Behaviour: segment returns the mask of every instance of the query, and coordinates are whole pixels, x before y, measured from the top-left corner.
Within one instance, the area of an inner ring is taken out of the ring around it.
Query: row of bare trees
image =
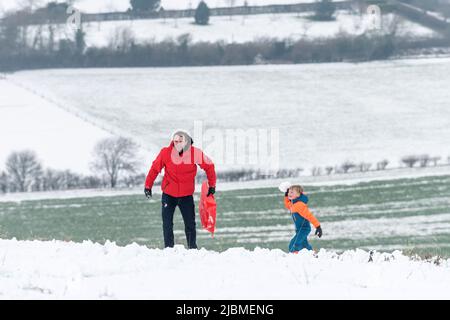
[[[346,161],[340,165],[320,167],[316,166],[311,169],[311,174],[315,176],[337,174],[344,174],[352,172],[361,172],[386,170],[389,163],[389,161],[385,159],[378,162],[374,165],[371,163],[366,162],[362,162],[358,163],[350,161]],[[407,168],[420,167],[424,168],[425,167],[442,165],[442,157],[438,156],[432,156],[425,154],[420,155],[410,155],[400,158],[400,165]],[[450,165],[450,155],[447,159],[446,165]]]
[[[91,167],[94,174],[87,176],[75,173],[69,170],[56,170],[49,168],[45,168],[35,152],[30,150],[16,151],[11,153],[6,161],[6,170],[0,173],[0,192],[4,193],[9,192],[20,192],[39,191],[62,190],[86,188],[96,188],[107,187],[116,188],[120,182],[123,186],[133,186],[143,184],[144,176],[141,174],[137,174],[136,168],[138,164],[137,155],[138,146],[128,138],[107,138],[98,142],[93,151],[93,159],[91,163]]]
[[[281,169],[277,171],[266,171],[259,169],[239,169],[223,171],[220,171],[216,173],[218,181],[225,182],[231,182],[248,181],[268,179],[287,178],[294,178],[300,176],[298,175],[305,170],[301,168],[296,168],[292,169]],[[196,175],[196,182],[200,183],[206,179],[206,176],[202,170]]]
[[[385,159],[376,163],[376,166],[373,167],[371,163],[365,162],[356,163],[351,161],[346,161],[340,165],[320,167],[316,166],[311,169],[311,174],[314,176],[326,175],[337,174],[345,174],[351,172],[367,172],[373,168],[377,168],[374,170],[385,170],[390,161]]]
[[[11,192],[20,192],[62,190],[90,188],[119,187],[132,187],[142,185],[146,174],[137,172],[139,160],[137,156],[138,146],[128,138],[119,137],[117,138],[107,138],[98,142],[93,151],[93,159],[91,163],[91,168],[94,174],[86,176],[75,173],[69,170],[56,170],[49,168],[45,169],[34,151],[27,150],[14,152],[7,158],[5,171],[0,172],[0,192],[4,193]],[[258,180],[270,178],[283,178],[298,177],[303,170],[301,167],[293,169],[282,169],[275,172],[268,172],[260,170],[246,169],[217,172],[217,179],[221,181],[243,181]],[[355,163],[347,161],[338,166],[315,167],[311,169],[312,176],[327,175],[354,172],[365,172],[372,170],[386,170],[389,160],[378,161],[372,169],[372,164],[367,162]],[[409,155],[402,158],[400,162],[405,167],[426,167],[431,165],[435,166],[440,165],[441,157],[425,155]],[[199,172],[196,182],[200,182],[206,178],[203,172]],[[447,159],[447,165],[450,165],[450,155]]]

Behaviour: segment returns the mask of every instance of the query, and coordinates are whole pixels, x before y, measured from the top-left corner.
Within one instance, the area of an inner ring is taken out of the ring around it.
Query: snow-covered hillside
[[[192,42],[212,42],[223,41],[227,43],[240,43],[267,38],[299,40],[304,39],[331,38],[343,33],[358,35],[364,33],[367,29],[368,21],[363,17],[339,10],[336,14],[336,20],[327,22],[313,22],[306,18],[312,13],[294,14],[268,14],[232,17],[222,16],[211,17],[209,26],[194,25],[192,18],[174,19],[159,19],[120,21],[92,22],[83,24],[83,30],[86,35],[86,45],[92,47],[115,46],[121,46],[124,39],[132,40],[137,43],[158,42],[168,39],[176,40],[181,35],[190,34]],[[430,29],[390,14],[383,16],[383,32],[389,32],[390,26],[397,25],[397,35],[402,36],[425,37],[436,37],[436,33]],[[67,38],[74,39],[74,31],[66,25],[53,26],[53,34],[56,41]],[[31,45],[37,34],[42,34],[44,39],[48,39],[49,30],[48,26],[34,26],[28,30],[28,40]]]
[[[339,165],[346,161],[375,163],[385,158],[390,161],[389,167],[399,167],[401,157],[411,154],[427,154],[441,157],[441,163],[446,163],[449,152],[446,148],[450,135],[450,112],[448,108],[448,91],[450,58],[388,61],[356,64],[345,63],[327,64],[176,68],[150,68],[24,71],[8,77],[69,106],[96,122],[118,131],[126,132],[148,149],[148,164],[160,149],[168,144],[171,132],[179,127],[193,130],[195,121],[203,121],[203,135],[196,140],[199,146],[203,138],[203,149],[211,155],[220,169],[250,166],[250,162],[233,162],[226,158],[227,147],[224,143],[215,149],[211,140],[213,132],[219,138],[226,138],[227,129],[275,128],[279,130],[279,161],[282,168],[302,167],[309,176],[311,167]],[[259,165],[269,165],[262,156]]]
[[[308,19],[312,12],[281,14],[270,14],[238,16],[212,16],[208,26],[200,26],[193,23],[193,18],[173,19],[154,19],[89,22],[83,24],[87,46],[100,47],[107,46],[120,47],[125,39],[136,43],[155,42],[160,42],[167,39],[177,39],[180,35],[190,34],[192,42],[212,42],[223,41],[229,43],[235,42],[240,43],[265,38],[288,39],[294,40],[303,39],[331,38],[343,33],[354,35],[359,35],[367,31],[370,23],[369,15],[361,15],[346,11],[336,11],[335,16],[336,20],[325,22],[314,22]],[[395,24],[398,36],[409,36],[425,38],[438,37],[438,33],[421,25],[392,14],[386,14],[382,16],[381,33],[389,32]],[[29,45],[39,42],[48,43],[51,33],[53,37],[53,43],[58,43],[62,39],[74,39],[75,31],[68,24],[51,25],[42,25],[30,27],[26,29]],[[84,12],[100,12],[125,11],[128,7],[128,1],[88,1],[80,0],[74,4]],[[191,1],[180,1],[168,0],[162,2],[162,6],[174,9],[183,9],[190,6]],[[301,0],[273,0],[269,1],[254,1],[254,4],[289,3],[295,3]],[[212,6],[229,6],[230,2],[226,0],[215,1],[210,0]],[[239,1],[234,1],[234,5],[239,5]],[[312,0],[302,0],[310,3]]]
[[[109,133],[69,113],[37,95],[23,89],[6,80],[0,78],[0,170],[4,168],[4,164],[9,154],[13,151],[19,151],[25,149],[30,149],[36,151],[39,158],[43,161],[44,165],[52,168],[64,170],[69,169],[76,172],[89,173],[89,167],[90,155],[94,146],[100,139],[110,136]]]
[[[130,8],[130,0],[75,0],[74,5],[76,8],[85,13],[92,13],[125,11]],[[200,0],[161,0],[160,5],[166,10],[179,10],[196,8]],[[279,4],[312,3],[317,0],[247,0],[249,6]],[[204,0],[210,8],[243,6],[246,0]],[[22,8],[24,5],[30,3],[14,0],[0,0],[0,17],[2,11],[10,11]],[[33,4],[33,8],[45,6],[48,2],[66,2],[66,0],[36,0]],[[341,0],[334,0],[334,2],[338,2]]]
[[[14,240],[0,240],[0,299],[449,299],[450,265],[449,260],[440,260],[439,265],[423,261],[413,261],[398,251],[391,253],[374,253],[370,262],[370,253],[362,250],[349,251],[339,254],[321,249],[316,256],[311,252],[302,251],[297,255],[286,253],[280,250],[257,249],[250,251],[240,248],[232,248],[220,253],[203,249],[189,251],[180,246],[170,249],[152,249],[134,244],[122,248],[110,242],[103,245],[86,241],[82,243],[62,242],[18,241]]]

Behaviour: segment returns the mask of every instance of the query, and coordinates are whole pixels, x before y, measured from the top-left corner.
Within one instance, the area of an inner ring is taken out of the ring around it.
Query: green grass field
[[[310,241],[315,249],[326,248],[339,251],[357,248],[390,251],[398,249],[410,254],[450,256],[450,176],[368,182],[349,186],[344,185],[315,187],[304,186],[310,198],[309,207],[321,222],[324,234],[321,240],[310,234]],[[6,238],[50,240],[54,239],[79,242],[87,240],[103,243],[107,240],[114,241],[120,246],[135,242],[154,248],[163,248],[160,195],[149,201],[142,195],[102,197],[25,201],[19,202],[0,202],[0,237]],[[244,247],[250,249],[257,247],[278,248],[286,251],[290,239],[294,234],[293,223],[289,214],[284,208],[282,194],[275,188],[266,188],[217,192],[216,197],[218,203],[217,230],[214,238],[202,230],[197,212],[198,242],[199,247],[221,251],[231,247]],[[177,244],[186,244],[181,214],[177,208],[175,216],[175,240]],[[198,193],[194,196],[198,204]]]

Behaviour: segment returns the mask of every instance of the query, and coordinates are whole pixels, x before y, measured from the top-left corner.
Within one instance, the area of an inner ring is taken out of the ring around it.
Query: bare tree
[[[341,168],[344,173],[348,173],[350,170],[351,169],[355,168],[356,166],[355,164],[349,161],[344,162],[341,166]]]
[[[373,164],[362,162],[359,164],[358,165],[358,169],[362,172],[364,172],[369,171],[369,170],[372,165]]]
[[[334,168],[330,166],[327,166],[326,168],[325,166],[326,174],[329,175],[333,172]]]
[[[440,156],[433,156],[435,157],[430,157],[430,161],[434,163],[432,164],[435,166],[437,166],[438,163],[441,158]]]
[[[426,167],[430,161],[431,160],[429,155],[421,155],[419,158],[419,162],[421,167]]]
[[[114,50],[122,51],[123,52],[127,52],[133,45],[136,41],[135,40],[135,36],[132,29],[130,27],[126,26],[127,27],[116,27],[113,34],[109,37],[109,47]]]
[[[16,191],[24,192],[29,190],[36,181],[41,176],[42,172],[42,165],[38,160],[35,152],[28,150],[24,150],[26,151],[14,152],[7,158],[6,164],[6,168],[10,179],[11,187]]]
[[[389,161],[385,159],[379,162],[377,162],[377,170],[385,170],[387,166],[389,163]]]
[[[419,160],[419,158],[418,157],[414,155],[409,155],[411,156],[406,156],[401,159],[401,163],[402,162],[408,167],[412,168]]]
[[[313,167],[311,170],[313,176],[318,176],[322,175],[322,168],[320,167]]]
[[[0,175],[0,192],[4,193],[8,192],[8,186],[9,182],[8,181],[8,177],[6,173],[4,172],[3,171]]]
[[[136,157],[138,147],[133,141],[127,138],[120,137],[118,138],[106,138],[97,143],[94,149],[94,153],[95,159],[92,163],[92,169],[106,175],[109,179],[111,188],[115,188],[118,180],[119,174],[124,171],[127,172],[134,173],[137,164]]]
[[[51,190],[58,190],[62,189],[62,182],[61,184],[62,178],[60,172],[52,169],[47,169],[44,174],[42,183],[43,185],[42,187],[44,191]]]

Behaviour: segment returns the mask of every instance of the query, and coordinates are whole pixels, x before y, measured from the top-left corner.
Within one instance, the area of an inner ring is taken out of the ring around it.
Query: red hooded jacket
[[[168,147],[162,148],[156,159],[154,160],[146,178],[145,184],[145,188],[152,188],[154,181],[163,168],[165,171],[161,186],[163,192],[174,197],[181,197],[191,195],[195,192],[195,178],[197,171],[197,164],[206,172],[209,186],[215,187],[216,183],[216,175],[214,165],[210,159],[199,149],[192,146],[180,155],[174,146],[173,141]]]

